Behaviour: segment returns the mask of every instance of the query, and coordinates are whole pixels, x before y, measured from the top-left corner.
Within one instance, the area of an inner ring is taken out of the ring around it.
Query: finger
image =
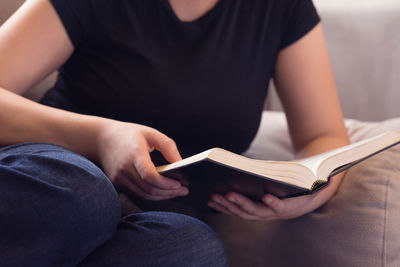
[[[147,200],[157,201],[170,199],[172,197],[165,195],[152,195],[146,192],[135,183],[130,180],[129,178],[125,177],[124,177],[118,185],[118,187],[129,191],[132,195],[132,193],[135,195]]]
[[[115,185],[117,188],[129,194],[134,194],[132,195],[138,196],[144,199],[151,200],[161,200],[156,197],[150,196],[134,183],[131,182],[128,178],[124,177],[125,178],[120,178],[118,184]]]
[[[124,176],[128,178],[131,182],[136,184],[142,191],[150,195],[171,198],[188,195],[189,191],[188,188],[184,187],[180,187],[177,189],[160,189],[148,183],[140,178],[139,175],[133,166],[128,167],[124,172]]]
[[[170,198],[180,197],[188,195],[189,191],[190,190],[186,187],[181,187],[177,189],[161,189],[157,188],[152,185],[149,184],[145,181],[143,181],[139,179],[135,179],[131,178],[131,181],[137,185],[141,190],[150,195],[163,197]]]
[[[211,200],[207,202],[207,205],[212,208],[225,214],[232,216],[234,216],[231,212],[224,207],[217,203],[217,202]]]
[[[172,172],[174,173],[167,175],[169,176],[165,176],[168,178],[172,178],[170,179],[176,180],[180,182],[182,186],[189,187],[190,185],[190,180],[186,177],[182,174],[184,173],[176,172]]]
[[[147,139],[148,144],[151,149],[153,148],[161,152],[161,153],[168,162],[172,163],[181,160],[182,158],[173,139],[172,139],[160,132],[154,129],[150,129],[149,133],[145,135],[146,141]]]
[[[266,219],[273,219],[276,213],[269,207],[265,205],[263,204],[265,203],[256,202],[240,194],[232,192],[228,192],[230,193],[226,194],[226,199],[240,207],[242,210],[251,215]]]
[[[285,211],[285,202],[275,196],[271,194],[267,194],[263,196],[261,198],[264,204],[272,209],[275,213],[279,214],[283,214]]]
[[[141,179],[154,186],[160,189],[177,189],[181,187],[181,184],[177,181],[160,175],[157,171],[154,165],[151,160],[149,153],[142,145],[137,154],[134,155],[133,162],[135,168]]]
[[[250,214],[243,210],[234,203],[232,203],[226,199],[222,196],[215,194],[211,196],[211,200],[212,200],[222,206],[231,213],[236,216],[244,219],[251,220],[259,220],[260,218],[258,216]]]

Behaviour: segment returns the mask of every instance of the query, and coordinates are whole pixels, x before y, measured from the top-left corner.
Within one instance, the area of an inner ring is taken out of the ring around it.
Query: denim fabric
[[[39,143],[28,143],[0,148],[0,266],[96,266],[227,266],[227,260],[223,246],[212,230],[203,223],[189,216],[167,212],[148,212],[132,214],[122,218],[118,195],[108,178],[98,167],[88,160],[59,146]]]
[[[111,267],[118,266],[174,266],[178,267],[183,266],[203,266],[207,267],[216,266],[227,266],[227,260],[224,249],[221,242],[217,237],[214,231],[202,222],[194,218],[181,214],[169,212],[144,212],[129,215],[122,219],[118,226],[118,229],[111,240],[97,250],[84,260],[80,266],[107,266]]]

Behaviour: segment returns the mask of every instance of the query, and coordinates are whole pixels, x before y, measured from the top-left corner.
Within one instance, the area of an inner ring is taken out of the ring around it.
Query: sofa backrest
[[[400,97],[400,32],[398,28],[400,24],[400,0],[313,0],[320,14],[335,75],[339,96],[345,117],[363,120],[377,121],[394,117],[400,117],[400,107],[399,103]],[[267,103],[267,109],[281,110],[280,104],[275,91],[271,90]]]
[[[0,25],[10,16],[11,16],[14,11],[25,1],[23,0],[1,0],[0,3]]]

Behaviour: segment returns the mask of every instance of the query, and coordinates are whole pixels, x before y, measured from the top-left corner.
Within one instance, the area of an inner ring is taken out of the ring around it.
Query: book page
[[[336,156],[343,155],[342,159],[337,162],[336,166],[330,166],[330,168],[336,168],[342,165],[362,158],[394,143],[400,141],[400,133],[391,131],[376,136],[374,137],[359,141],[349,145],[342,147],[314,156],[298,160],[298,162],[308,167],[314,174],[318,176],[318,171],[323,163],[327,160]]]

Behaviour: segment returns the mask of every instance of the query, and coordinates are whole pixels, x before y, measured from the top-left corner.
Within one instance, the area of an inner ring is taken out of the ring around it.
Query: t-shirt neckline
[[[206,20],[215,15],[220,8],[221,10],[223,0],[218,0],[218,2],[209,10],[204,14],[198,18],[192,21],[182,21],[177,15],[173,9],[169,1],[170,0],[162,0],[161,2],[164,4],[170,14],[173,18],[175,20],[179,23],[186,25],[196,24],[201,23],[205,20]]]

